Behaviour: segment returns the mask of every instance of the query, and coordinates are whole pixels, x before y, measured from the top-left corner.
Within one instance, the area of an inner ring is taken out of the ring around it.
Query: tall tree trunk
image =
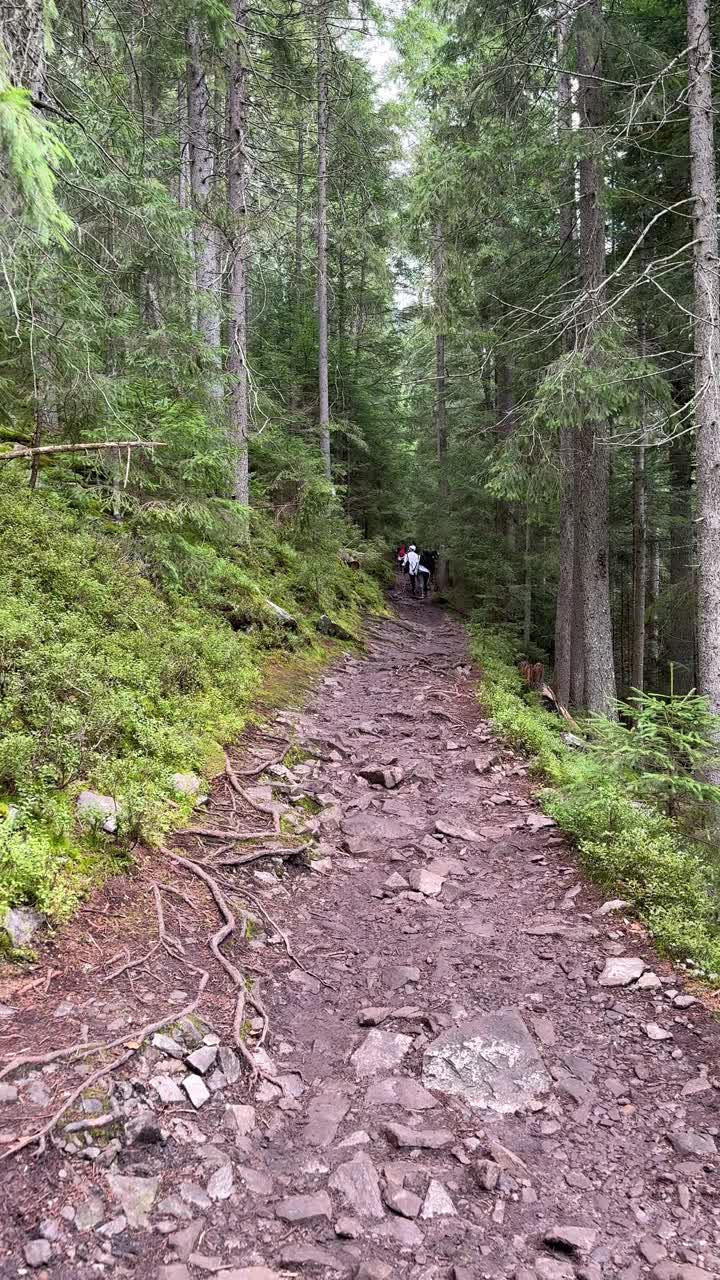
[[[435,340],[435,380],[434,417],[436,452],[438,471],[438,506],[440,537],[441,544],[437,567],[437,584],[440,590],[446,590],[448,585],[447,526],[449,492],[447,458],[448,437],[447,431],[446,378],[447,294],[447,269],[444,230],[441,224],[437,223],[433,230],[432,259],[432,280]]]
[[[34,387],[34,407],[35,425],[33,439],[34,448],[48,442],[48,437],[58,439],[59,419],[54,374],[48,351],[48,337],[44,332],[39,341],[35,352],[33,373]],[[39,474],[39,455],[33,455],[30,474],[30,487],[33,491],[36,488]]]
[[[496,437],[500,442],[512,435],[516,425],[515,402],[513,383],[513,372],[505,356],[496,350],[495,359],[496,409],[497,418],[496,427]],[[513,505],[510,501],[503,501],[498,512],[499,521],[510,555],[514,555],[516,550],[516,520]]]
[[[210,210],[215,178],[214,155],[210,131],[210,98],[199,25],[193,20],[187,30],[187,61],[190,188],[195,217],[193,233],[194,244],[197,311],[197,331],[207,346],[210,370],[207,382],[207,394],[216,405],[222,401],[223,390],[220,375],[221,315],[216,230],[211,221]]]
[[[523,627],[523,647],[525,654],[529,656],[529,651],[532,629],[532,568],[531,561],[532,539],[531,522],[526,509],[525,522],[524,563],[524,604]]]
[[[47,101],[45,38],[45,16],[43,0],[0,0],[0,45],[4,47],[6,58],[6,71],[11,84],[28,91],[34,103],[38,104]]]
[[[688,0],[688,43],[691,194],[694,202],[694,305],[695,395],[697,503],[698,620],[697,624],[698,682],[700,692],[708,696],[713,710],[720,714],[720,281],[718,265],[717,195],[715,165],[712,90],[712,55],[708,0]]]
[[[328,308],[328,229],[327,218],[329,107],[329,35],[327,21],[327,0],[321,0],[318,11],[317,46],[318,146],[317,241],[317,293],[319,356],[319,413],[320,445],[326,477],[331,479],[329,385]]]
[[[554,675],[555,689],[560,705],[570,706],[573,634],[574,596],[582,588],[574,573],[576,512],[575,507],[575,428],[564,424],[560,430],[559,454],[560,482],[559,539],[560,548],[554,648]],[[571,77],[567,68],[567,44],[572,11],[565,0],[559,0],[556,22],[558,76],[557,83],[557,133],[560,146],[567,146],[572,128],[572,96]],[[575,166],[571,163],[562,186],[559,215],[560,253],[564,277],[569,288],[574,285],[576,273],[573,238],[575,219]],[[569,331],[563,338],[563,350],[568,351],[573,343]]]
[[[647,505],[646,482],[646,449],[644,441],[634,449],[633,468],[633,578],[632,601],[632,653],[630,683],[634,689],[643,690],[644,686],[646,596],[647,568]]]
[[[248,166],[246,154],[249,108],[248,87],[248,56],[246,47],[248,0],[233,0],[234,34],[235,42],[229,80],[229,121],[230,129],[228,175],[229,234],[231,253],[229,292],[230,329],[228,371],[230,378],[230,410],[229,415],[230,437],[235,450],[233,481],[233,497],[244,506],[249,504],[248,452],[249,416],[248,333],[248,262],[247,195]]]
[[[587,417],[579,431],[581,506],[577,508],[583,605],[585,671],[584,703],[588,711],[614,715],[615,684],[609,580],[609,451],[607,443],[608,425],[595,419],[592,407],[587,405]],[[579,335],[589,368],[598,367],[597,344],[605,299],[606,266],[605,259],[605,230],[602,203],[604,184],[600,132],[605,121],[602,88],[602,0],[589,0],[580,11],[577,24],[577,51],[580,127],[586,139],[579,165],[580,251],[583,296]]]
[[[658,607],[661,576],[661,550],[659,529],[655,529],[650,540],[648,555],[648,568],[646,592],[647,632],[647,662],[646,683],[653,691],[657,690],[659,677],[659,658],[660,642]]]

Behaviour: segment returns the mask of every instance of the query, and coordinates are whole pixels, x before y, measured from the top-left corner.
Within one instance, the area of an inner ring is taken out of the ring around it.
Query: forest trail
[[[278,879],[265,862],[217,872],[231,899],[259,902],[274,922],[248,945],[228,941],[232,960],[259,980],[271,1027],[261,1061],[268,1076],[253,1086],[230,1047],[235,989],[208,952],[207,937],[221,925],[202,882],[184,868],[148,859],[138,880],[109,884],[26,982],[1,995],[0,1045],[5,1063],[13,1053],[116,1038],[129,1059],[85,1097],[73,1155],[52,1142],[39,1160],[31,1148],[0,1163],[5,1206],[0,1275],[39,1274],[58,1280],[99,1275],[185,1280],[216,1274],[229,1280],[266,1280],[275,1275],[550,1279],[654,1276],[658,1280],[696,1280],[720,1270],[720,1211],[716,1193],[720,1027],[652,951],[641,932],[582,880],[573,853],[534,803],[526,762],[495,740],[478,707],[463,629],[433,606],[399,600],[397,621],[373,622],[367,657],[346,656],[299,711],[279,713],[278,736],[291,726],[312,756],[283,777],[286,798],[318,797],[319,860],[312,871],[290,865]],[[4,1148],[42,1122],[108,1058],[17,1070],[0,1082],[0,1120]],[[218,784],[211,802],[212,826],[261,827],[273,840],[272,819]],[[184,836],[175,848],[210,868],[228,857],[216,840]],[[164,927],[178,941],[119,973],[155,943],[154,883],[163,885]],[[191,1002],[202,969],[210,974],[201,1005],[206,1043],[193,1023],[166,1014]],[[235,763],[236,770],[283,748],[258,730]],[[166,1017],[173,1035],[138,1053],[136,1029]],[[599,983],[623,956],[637,963],[615,966],[618,981],[644,973],[640,987]],[[193,1051],[198,1108],[191,1107],[183,1085]],[[358,775],[376,768],[377,782]]]

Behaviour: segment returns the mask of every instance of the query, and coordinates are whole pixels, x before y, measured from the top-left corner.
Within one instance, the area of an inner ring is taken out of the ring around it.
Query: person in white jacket
[[[410,579],[411,591],[414,596],[417,592],[418,584],[418,573],[420,561],[420,557],[414,544],[410,544],[403,561],[403,567],[407,567],[408,574]]]

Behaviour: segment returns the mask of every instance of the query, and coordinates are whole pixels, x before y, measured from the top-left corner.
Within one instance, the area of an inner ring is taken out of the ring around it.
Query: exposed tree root
[[[310,842],[290,849],[286,848],[271,848],[259,849],[250,854],[235,858],[214,859],[213,866],[220,867],[241,867],[266,858],[277,858],[288,861],[296,859],[306,861],[301,857],[311,846]]]
[[[245,831],[233,829],[223,829],[211,827],[198,827],[181,830],[174,834],[181,836],[193,836],[213,839],[234,840],[243,840],[266,839],[269,834],[267,830],[259,831]]]
[[[230,762],[228,755],[225,752],[225,772],[231,787],[248,805],[257,811],[271,816],[275,832],[280,833],[280,821],[278,809],[278,805],[272,802],[268,804],[254,800],[242,785]]]
[[[246,1004],[250,1004],[263,1022],[262,1042],[267,1034],[268,1016],[258,995],[248,992],[245,976],[221,950],[221,945],[237,928],[236,918],[216,879],[201,864],[165,848],[164,853],[175,862],[203,881],[207,886],[225,923],[209,939],[210,949],[216,960],[232,981],[236,992],[236,1004],[233,1022],[233,1036],[237,1049],[248,1065],[254,1078],[259,1074],[277,1084],[276,1078],[259,1067],[245,1043],[242,1034]]]
[[[21,1055],[12,1061],[0,1074],[0,1078],[21,1066],[43,1064],[75,1054],[77,1060],[97,1051],[107,1051],[121,1044],[125,1045],[125,1052],[84,1079],[40,1129],[24,1136],[5,1151],[0,1153],[0,1161],[5,1160],[34,1144],[38,1143],[38,1155],[44,1151],[48,1135],[53,1132],[64,1115],[84,1093],[96,1083],[122,1066],[134,1056],[150,1036],[172,1021],[189,1015],[198,1007],[210,975],[205,971],[200,971],[200,981],[195,998],[181,1010],[171,1010],[159,1020],[147,1025],[134,1034],[128,1033],[108,1043],[96,1042],[81,1046],[77,1044],[45,1055]]]

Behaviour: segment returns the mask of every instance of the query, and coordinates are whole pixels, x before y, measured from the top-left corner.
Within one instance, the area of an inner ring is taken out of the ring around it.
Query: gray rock
[[[224,1119],[225,1128],[242,1137],[253,1131],[256,1125],[256,1112],[253,1106],[242,1104],[227,1104]]]
[[[441,1129],[435,1130],[423,1130],[396,1123],[385,1123],[383,1127],[383,1131],[392,1143],[398,1147],[403,1148],[438,1149],[449,1145],[454,1142],[454,1134],[450,1131]]]
[[[347,1264],[344,1257],[330,1250],[311,1245],[299,1244],[285,1246],[280,1252],[279,1261],[284,1266],[315,1267],[325,1268],[332,1273],[346,1270]],[[223,1280],[229,1280],[226,1274]]]
[[[77,1206],[74,1218],[74,1225],[78,1231],[83,1232],[91,1230],[104,1220],[106,1216],[106,1208],[103,1199],[96,1195],[91,1195],[88,1199]]]
[[[346,641],[352,641],[357,639],[349,629],[331,618],[327,614],[323,613],[318,620],[316,625],[317,629],[320,633],[330,637]]]
[[[280,1273],[264,1266],[252,1266],[248,1267],[234,1268],[222,1272],[222,1276],[223,1280],[282,1280]]]
[[[389,1186],[384,1197],[386,1205],[394,1212],[405,1218],[413,1219],[417,1218],[422,1207],[422,1200],[418,1195],[402,1187]]]
[[[594,1248],[598,1232],[592,1228],[569,1225],[555,1225],[545,1232],[543,1241],[551,1247],[560,1247],[572,1253],[587,1254]]]
[[[707,1134],[702,1134],[693,1130],[686,1130],[670,1134],[670,1141],[676,1153],[684,1158],[689,1157],[702,1157],[716,1154],[717,1150],[714,1138]]]
[[[353,1273],[354,1280],[390,1280],[393,1274],[392,1269],[389,1265],[379,1260],[369,1260],[360,1263]]]
[[[498,1166],[521,1181],[525,1179],[530,1171],[524,1161],[508,1148],[495,1139],[490,1139],[488,1143],[488,1151],[491,1158]]]
[[[534,1265],[538,1280],[575,1280],[575,1270],[571,1263],[561,1259],[544,1255],[537,1258]]]
[[[653,1268],[652,1277],[656,1280],[714,1280],[717,1273],[712,1273],[695,1265],[668,1261],[663,1261]]]
[[[148,1228],[148,1216],[156,1198],[159,1185],[159,1177],[139,1177],[114,1174],[107,1174],[107,1181],[110,1192],[120,1204],[129,1226],[135,1229]]]
[[[156,1092],[161,1102],[168,1104],[185,1101],[184,1096],[176,1082],[172,1077],[166,1076],[155,1076],[150,1079],[149,1084],[152,1089]]]
[[[394,871],[384,882],[382,887],[393,892],[397,892],[410,888],[409,883],[403,876]]]
[[[551,1087],[551,1081],[527,1027],[516,1010],[509,1009],[466,1021],[435,1040],[425,1052],[423,1063],[423,1082],[429,1088],[464,1097],[471,1106],[495,1111],[503,1114],[525,1109]]]
[[[640,978],[645,968],[645,962],[640,957],[611,957],[606,962],[603,970],[598,980],[599,985],[606,987],[626,986]]]
[[[394,789],[402,783],[405,776],[401,767],[386,767],[378,765],[360,769],[358,775],[374,785],[381,786],[387,789]]]
[[[334,1224],[335,1233],[342,1238],[349,1239],[358,1239],[363,1235],[364,1229],[362,1223],[357,1219],[349,1215],[341,1215]]]
[[[337,1133],[339,1125],[349,1110],[350,1101],[342,1092],[328,1091],[319,1094],[311,1100],[308,1109],[308,1118],[304,1132],[304,1139],[308,1145],[316,1147],[325,1147],[332,1143]]]
[[[412,1112],[432,1109],[438,1106],[438,1101],[415,1078],[400,1076],[386,1079],[370,1086],[366,1095],[366,1101],[368,1105],[398,1106]]]
[[[431,1178],[423,1203],[421,1215],[423,1219],[431,1219],[443,1216],[456,1216],[456,1210],[453,1202],[446,1188],[437,1180]]]
[[[351,1056],[356,1076],[360,1079],[386,1071],[398,1065],[412,1046],[412,1037],[399,1033],[371,1030],[362,1044]]]
[[[188,1056],[186,1060],[187,1064],[195,1071],[204,1075],[215,1063],[218,1053],[218,1045],[203,1045]]]
[[[647,990],[658,990],[662,985],[661,981],[657,974],[651,971],[645,971],[636,983],[636,989]]]
[[[269,614],[276,620],[289,630],[298,631],[298,620],[286,610],[268,599],[265,599],[265,606]]]
[[[212,1201],[220,1201],[228,1199],[231,1195],[233,1190],[233,1171],[231,1163],[226,1163],[216,1170],[209,1179],[207,1186],[207,1194]]]
[[[361,1152],[350,1161],[338,1167],[329,1180],[329,1187],[339,1193],[351,1210],[361,1217],[383,1218],[384,1213],[380,1196],[377,1171],[369,1157]]]
[[[55,1219],[49,1218],[41,1221],[39,1225],[39,1233],[42,1238],[51,1242],[55,1242],[59,1239],[61,1231],[61,1224]]]
[[[7,934],[13,947],[18,949],[28,946],[37,932],[44,925],[44,917],[30,907],[18,907],[10,909],[6,912],[2,922],[2,926]]]
[[[644,1030],[649,1039],[653,1041],[660,1042],[673,1038],[673,1033],[662,1027],[656,1022],[651,1022],[644,1025]]]
[[[618,898],[607,901],[597,910],[595,914],[602,917],[615,912],[624,910],[632,905],[630,901]]]
[[[242,1071],[240,1060],[238,1056],[233,1049],[228,1046],[221,1046],[219,1050],[220,1067],[228,1085],[231,1086],[239,1081],[241,1077]]]
[[[651,1237],[645,1237],[638,1243],[638,1249],[643,1258],[653,1267],[667,1257],[667,1250],[663,1244],[655,1238]]]
[[[128,1223],[124,1213],[115,1217],[107,1222],[99,1228],[97,1234],[107,1239],[110,1239],[121,1234],[126,1230]]]
[[[195,772],[183,773],[178,772],[171,775],[170,781],[173,788],[176,793],[190,797],[200,804],[204,803],[208,797],[202,780]]]
[[[382,1237],[398,1243],[403,1248],[419,1248],[423,1243],[425,1236],[415,1222],[401,1217],[392,1216],[384,1223],[377,1228],[377,1234]]]
[[[182,1085],[186,1092],[193,1106],[198,1109],[204,1105],[211,1096],[210,1092],[202,1079],[198,1075],[190,1074],[182,1081]]]
[[[153,1046],[163,1053],[178,1060],[184,1058],[185,1054],[185,1050],[176,1040],[169,1036],[162,1033],[156,1033],[152,1038],[151,1042]]]
[[[160,1267],[157,1273],[157,1280],[191,1280],[191,1274],[186,1265],[182,1263],[171,1263]]]
[[[428,897],[437,897],[441,893],[444,881],[442,877],[424,868],[414,868],[408,872],[407,878],[411,889]]]
[[[285,1221],[293,1223],[303,1222],[320,1217],[331,1218],[332,1212],[331,1200],[325,1191],[310,1194],[290,1196],[279,1201],[275,1206],[275,1212],[278,1217]]]
[[[196,1208],[203,1209],[209,1208],[211,1203],[209,1196],[203,1187],[195,1183],[182,1182],[179,1186],[179,1190],[180,1196],[183,1202]]]
[[[50,1262],[52,1254],[51,1244],[46,1240],[42,1239],[37,1239],[27,1242],[24,1246],[23,1252],[26,1264],[33,1269],[40,1267]]]
[[[0,1082],[0,1104],[5,1103],[11,1103],[17,1101],[18,1095],[18,1089],[14,1086]]]
[[[78,796],[76,802],[76,813],[82,824],[86,826],[99,828],[107,834],[116,834],[118,827],[119,808],[114,798],[89,790],[83,790]]]
[[[420,971],[417,967],[405,965],[396,965],[389,967],[383,971],[383,984],[389,991],[396,991],[400,989],[408,983],[414,983],[419,982],[421,976]]]
[[[457,839],[465,843],[477,843],[481,841],[482,837],[472,829],[463,825],[456,823],[449,819],[441,819],[436,821],[435,826],[435,831],[440,834],[452,838]]]
[[[169,1242],[182,1262],[186,1262],[192,1253],[204,1227],[204,1222],[200,1219],[196,1219],[183,1228],[175,1232],[169,1236]]]
[[[688,1008],[698,1003],[697,998],[689,994],[685,994],[681,993],[674,997],[672,1002],[675,1007],[682,1009]]]
[[[263,1197],[269,1197],[273,1191],[273,1180],[269,1173],[254,1169],[248,1166],[240,1166],[235,1170],[239,1179],[251,1194]]]

